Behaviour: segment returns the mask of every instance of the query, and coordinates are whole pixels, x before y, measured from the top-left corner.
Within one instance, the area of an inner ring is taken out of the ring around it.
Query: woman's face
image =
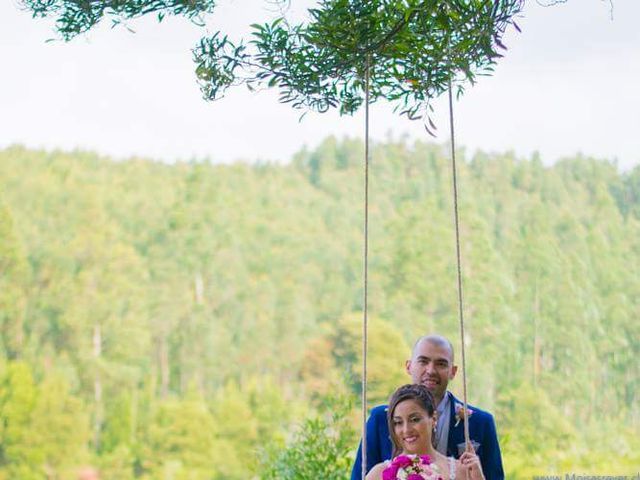
[[[434,418],[429,416],[426,410],[416,401],[412,399],[408,399],[397,404],[392,416],[393,433],[398,444],[406,454],[427,454],[427,444],[431,441]]]

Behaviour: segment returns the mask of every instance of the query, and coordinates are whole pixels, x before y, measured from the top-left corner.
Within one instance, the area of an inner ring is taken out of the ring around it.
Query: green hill
[[[215,165],[204,162],[164,164],[142,159],[115,161],[85,152],[43,152],[11,147],[0,152],[0,479],[72,478],[81,465],[97,465],[105,479],[239,479],[259,475],[258,453],[268,446],[285,446],[293,426],[313,414],[327,395],[342,394],[356,401],[359,391],[362,290],[362,143],[328,138],[316,150],[299,152],[289,164]],[[575,472],[630,474],[640,463],[640,321],[640,167],[622,174],[609,162],[585,157],[566,159],[546,168],[539,159],[478,153],[460,165],[461,210],[470,402],[495,412],[508,474],[517,479],[536,473]],[[388,142],[374,147],[371,175],[370,300],[371,329],[370,401],[380,404],[405,377],[402,365],[413,339],[425,332],[438,331],[457,341],[456,289],[449,167],[445,147],[421,143]]]

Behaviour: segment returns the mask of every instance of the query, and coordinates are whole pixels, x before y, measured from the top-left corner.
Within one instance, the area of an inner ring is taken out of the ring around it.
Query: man
[[[447,339],[439,335],[427,335],[418,339],[413,349],[411,359],[406,361],[406,370],[414,384],[422,384],[432,393],[437,410],[437,421],[434,438],[434,445],[439,452],[447,456],[459,457],[465,448],[463,410],[463,402],[454,397],[447,389],[448,384],[455,376],[458,367],[454,364],[453,346]],[[504,474],[494,420],[490,413],[468,405],[468,415],[470,438],[482,465],[486,480],[504,480]],[[366,426],[367,452],[367,473],[374,465],[391,458],[392,449],[386,417],[387,405],[373,407]],[[361,480],[362,453],[360,444],[352,471],[351,480]]]

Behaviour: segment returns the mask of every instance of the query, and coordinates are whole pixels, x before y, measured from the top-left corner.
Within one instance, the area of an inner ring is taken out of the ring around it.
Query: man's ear
[[[451,371],[449,378],[451,381],[455,376],[457,372],[458,368],[458,366],[457,365],[453,365]]]
[[[410,368],[411,364],[411,360],[406,360],[405,363],[405,370],[408,375],[411,375]]]

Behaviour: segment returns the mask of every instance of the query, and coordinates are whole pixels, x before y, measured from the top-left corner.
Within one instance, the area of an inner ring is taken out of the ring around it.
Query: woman
[[[433,445],[433,437],[436,420],[433,398],[428,390],[422,385],[404,385],[395,391],[390,398],[387,417],[393,448],[393,457],[400,455],[428,455],[432,462],[436,464],[442,477],[449,480],[485,480],[479,459],[474,452],[465,451],[457,461],[451,457],[447,457],[436,451]],[[382,480],[384,471],[391,463],[387,461],[374,466],[366,476],[366,480]]]

